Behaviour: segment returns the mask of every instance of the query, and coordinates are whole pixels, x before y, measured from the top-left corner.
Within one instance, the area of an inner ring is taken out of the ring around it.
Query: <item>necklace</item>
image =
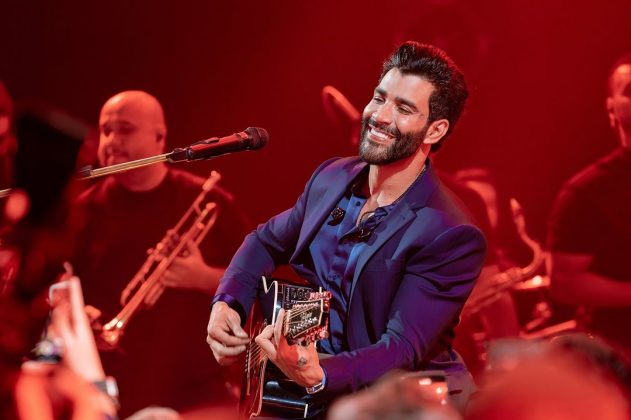
[[[396,205],[407,193],[412,187],[419,180],[426,170],[426,165],[424,164],[420,172],[414,180],[398,198],[388,205],[383,207],[388,207]],[[369,210],[361,214],[356,224],[359,225],[371,217],[375,214],[375,210]]]
[[[420,172],[416,177],[412,183],[410,183],[410,184],[402,194],[389,205],[394,205],[400,201],[408,192],[417,182],[422,176],[426,170],[426,165],[424,164]]]
[[[369,210],[371,211],[367,211],[361,215],[357,224],[358,225],[362,224],[365,221],[371,217],[375,214],[375,210]]]

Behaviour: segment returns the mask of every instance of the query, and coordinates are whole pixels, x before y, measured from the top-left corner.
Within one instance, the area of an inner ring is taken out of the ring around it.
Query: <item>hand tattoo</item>
[[[297,366],[300,368],[304,367],[307,363],[307,359],[305,357],[301,356],[298,360],[297,362]]]

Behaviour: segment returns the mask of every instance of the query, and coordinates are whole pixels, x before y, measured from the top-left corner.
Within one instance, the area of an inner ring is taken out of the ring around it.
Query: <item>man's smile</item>
[[[396,137],[385,130],[380,129],[372,125],[369,125],[368,135],[369,133],[369,139],[376,143],[381,144],[390,144],[397,139]]]

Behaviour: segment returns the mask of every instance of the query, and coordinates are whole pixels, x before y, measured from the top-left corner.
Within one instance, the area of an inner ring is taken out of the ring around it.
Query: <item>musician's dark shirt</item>
[[[225,403],[230,400],[225,387],[224,372],[216,363],[204,339],[204,333],[208,320],[210,293],[169,288],[153,308],[139,312],[131,320],[120,343],[122,354],[102,354],[106,372],[116,377],[120,388],[121,418],[148,405],[168,406],[179,410],[202,403]],[[115,182],[113,178],[108,178],[94,185],[80,197],[79,204],[85,211],[86,219],[74,260],[75,268],[82,280],[87,304],[93,305],[103,311],[102,319],[107,323],[120,309],[119,297],[122,291],[147,258],[147,251],[160,241],[168,229],[173,228],[201,191],[202,179],[182,171],[170,169],[164,181],[154,190],[143,192],[128,191]],[[208,196],[219,205],[220,212],[217,222],[200,246],[207,264],[226,266],[245,234],[245,222],[231,195],[216,188]]]
[[[588,255],[594,258],[589,270],[621,282],[631,282],[631,150],[619,148],[612,153],[586,168],[574,177],[564,186],[557,199],[549,226],[548,247],[553,252]],[[593,311],[593,331],[615,341],[631,349],[631,335],[628,330],[631,319],[631,308],[604,308]]]

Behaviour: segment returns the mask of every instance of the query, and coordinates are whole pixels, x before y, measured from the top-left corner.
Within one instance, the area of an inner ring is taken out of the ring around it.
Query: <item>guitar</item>
[[[269,361],[265,353],[254,340],[267,325],[274,324],[281,307],[285,310],[283,333],[289,344],[307,345],[328,336],[328,316],[331,296],[330,292],[316,292],[308,287],[285,283],[277,279],[269,279],[263,276],[259,295],[258,304],[260,311],[253,308],[250,321],[250,334],[251,340],[246,351],[245,370],[239,405],[240,414],[244,419],[264,415],[287,417],[306,417],[314,411],[313,403],[308,402],[303,398],[306,394],[304,388],[285,377],[280,370]],[[257,312],[262,312],[263,320],[255,322]]]

